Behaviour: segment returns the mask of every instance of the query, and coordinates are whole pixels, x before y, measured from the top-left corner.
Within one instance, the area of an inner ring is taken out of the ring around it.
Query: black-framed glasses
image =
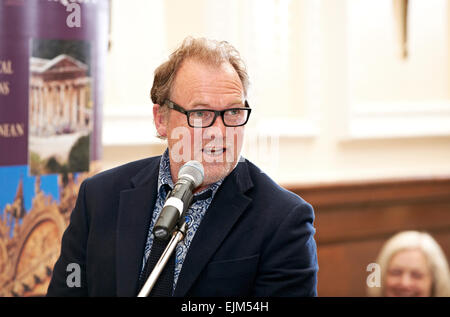
[[[175,103],[167,99],[163,102],[171,109],[175,110],[186,115],[188,124],[190,127],[197,128],[206,128],[212,126],[215,122],[218,116],[221,115],[224,126],[229,127],[235,127],[242,126],[246,124],[249,118],[252,109],[249,106],[247,101],[245,101],[245,107],[241,107],[231,108],[219,111],[208,109],[201,109],[187,110]]]

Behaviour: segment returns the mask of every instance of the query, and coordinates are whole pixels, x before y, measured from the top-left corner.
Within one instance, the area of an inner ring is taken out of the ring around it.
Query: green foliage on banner
[[[89,171],[89,153],[90,135],[80,137],[72,147],[69,154],[68,161],[69,172],[85,171]]]
[[[30,172],[32,175],[51,174],[61,174],[65,175],[68,173],[89,171],[90,157],[90,135],[79,137],[71,148],[68,156],[67,161],[62,161],[60,157],[52,156],[43,160],[37,153],[30,151]]]

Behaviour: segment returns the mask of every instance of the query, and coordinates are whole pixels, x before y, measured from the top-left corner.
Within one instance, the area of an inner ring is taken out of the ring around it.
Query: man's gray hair
[[[199,38],[187,37],[180,46],[170,55],[169,60],[160,65],[155,71],[155,75],[151,92],[151,99],[153,103],[163,106],[165,100],[169,98],[174,80],[176,74],[185,60],[192,58],[209,65],[218,66],[225,62],[230,63],[237,73],[242,83],[244,91],[244,95],[246,98],[249,85],[249,80],[245,64],[237,50],[232,45],[225,41],[219,41],[203,38]]]

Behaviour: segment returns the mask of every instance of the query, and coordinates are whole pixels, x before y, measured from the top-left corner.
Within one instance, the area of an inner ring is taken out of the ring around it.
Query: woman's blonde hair
[[[432,287],[431,296],[438,297],[445,297],[450,296],[450,276],[448,263],[445,255],[438,243],[427,233],[415,231],[405,231],[397,234],[392,237],[385,243],[380,252],[377,261],[381,269],[381,287],[370,287],[367,289],[369,296],[384,296],[384,282],[389,263],[394,255],[400,251],[416,249],[420,250],[426,258],[432,277]]]

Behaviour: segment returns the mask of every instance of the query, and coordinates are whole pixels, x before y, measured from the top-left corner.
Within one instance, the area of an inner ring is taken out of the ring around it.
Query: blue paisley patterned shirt
[[[175,289],[179,274],[189,247],[205,213],[212,201],[214,196],[223,180],[223,179],[211,185],[206,189],[194,195],[193,203],[186,213],[186,222],[188,226],[188,230],[185,239],[177,244],[176,251],[174,273],[174,278],[173,291]],[[167,193],[172,189],[174,185],[171,177],[170,164],[168,151],[167,148],[161,158],[159,170],[158,183],[158,193],[149,229],[141,271],[143,271],[147,260],[150,254],[151,249],[154,237],[152,231],[164,204]]]

